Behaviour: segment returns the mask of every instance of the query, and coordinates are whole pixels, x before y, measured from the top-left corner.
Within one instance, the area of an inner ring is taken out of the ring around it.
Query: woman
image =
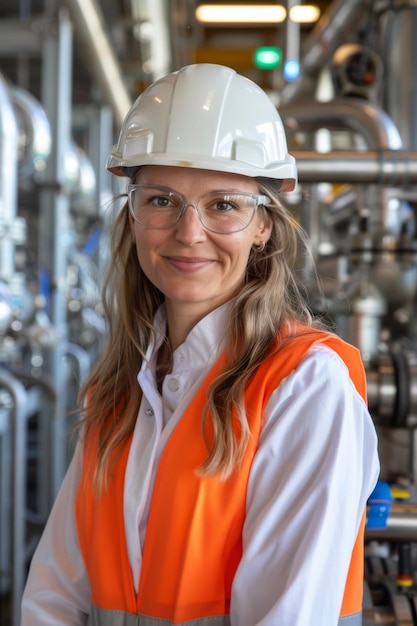
[[[107,165],[114,174],[129,177],[127,207],[118,215],[113,229],[111,261],[105,287],[109,335],[107,347],[81,393],[84,406],[83,434],[32,562],[22,606],[22,626],[174,624],[252,626],[328,626],[361,624],[364,510],[379,471],[375,431],[365,403],[365,376],[357,350],[325,330],[312,318],[299,289],[295,267],[297,255],[297,226],[278,201],[278,191],[294,189],[296,175],[294,160],[288,153],[280,117],[264,91],[229,68],[205,64],[186,67],[157,81],[138,98],[127,117]]]

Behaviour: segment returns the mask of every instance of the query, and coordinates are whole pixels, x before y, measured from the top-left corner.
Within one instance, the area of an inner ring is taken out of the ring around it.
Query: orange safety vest
[[[321,331],[312,330],[293,339],[271,358],[264,360],[245,389],[245,406],[252,435],[241,466],[227,480],[197,475],[196,470],[206,458],[207,449],[203,440],[201,418],[205,408],[208,386],[224,367],[225,355],[216,363],[175,428],[163,452],[157,472],[149,515],[138,594],[134,590],[125,537],[123,506],[124,480],[130,441],[121,450],[108,490],[99,497],[93,493],[92,478],[96,455],[96,442],[93,435],[86,441],[83,473],[76,499],[76,521],[80,545],[91,587],[92,609],[88,624],[96,626],[137,626],[181,624],[193,619],[192,624],[226,626],[230,623],[230,603],[232,582],[242,554],[242,530],[245,518],[246,492],[251,465],[260,434],[263,411],[272,393],[283,379],[291,373],[314,344],[324,343],[337,352],[349,368],[350,376],[362,398],[366,398],[366,378],[358,350],[335,336]],[[340,615],[345,626],[360,626],[363,588],[363,560],[364,516],[353,551]]]

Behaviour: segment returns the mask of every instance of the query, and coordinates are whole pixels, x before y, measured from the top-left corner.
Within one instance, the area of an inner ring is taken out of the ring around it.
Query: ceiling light
[[[292,6],[289,12],[289,16],[291,20],[297,23],[314,23],[319,19],[320,15],[320,10],[318,6],[314,5],[302,5],[301,4]]]
[[[268,5],[264,4],[248,5],[218,5],[202,4],[197,7],[196,12],[196,17],[198,21],[206,23],[278,23],[283,22],[286,18],[286,9],[280,5]]]

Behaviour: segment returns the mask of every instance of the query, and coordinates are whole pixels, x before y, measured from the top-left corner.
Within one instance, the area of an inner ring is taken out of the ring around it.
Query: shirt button
[[[178,391],[179,387],[180,389],[180,384],[177,378],[170,378],[168,382],[168,386],[169,390],[174,391],[172,392]]]
[[[153,410],[151,408],[147,408],[145,411],[145,414],[149,416],[153,416],[154,414]]]

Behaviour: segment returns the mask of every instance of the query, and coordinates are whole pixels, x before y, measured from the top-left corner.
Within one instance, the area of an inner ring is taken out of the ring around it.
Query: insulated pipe
[[[9,96],[13,107],[16,113],[19,140],[17,144],[21,146],[18,156],[19,161],[18,168],[18,172],[19,178],[25,178],[37,173],[41,172],[45,169],[47,161],[51,153],[52,139],[49,121],[44,110],[40,104],[30,93],[23,89],[14,85],[9,87]]]
[[[378,151],[336,151],[325,153],[310,151],[290,151],[296,160],[298,171],[299,183],[318,183],[322,182],[337,183],[366,184],[372,183],[385,186],[396,187],[406,187],[417,182],[417,152],[404,150],[382,150]]]
[[[140,41],[141,47],[142,68],[152,77],[152,82],[167,74],[170,70],[171,62],[171,47],[170,34],[171,30],[167,14],[167,4],[166,0],[131,0],[131,11],[133,19],[139,23],[138,27],[134,29],[134,33]],[[141,29],[142,25],[149,28]]]
[[[14,252],[13,231],[17,209],[18,150],[18,128],[15,114],[4,78],[0,74],[0,223],[1,227],[0,240],[0,275],[2,279],[8,280],[14,273]]]
[[[343,130],[344,129],[360,134],[370,149],[399,149],[403,146],[401,137],[397,128],[390,117],[378,106],[369,102],[354,98],[350,99],[335,99],[329,102],[321,102],[310,100],[299,103],[279,107],[279,112],[287,131],[295,132],[299,131],[313,132],[322,128]]]
[[[371,5],[371,0],[337,0],[332,4],[327,12],[323,15],[302,48],[300,76],[296,82],[286,84],[281,93],[280,101],[285,104],[296,101],[306,94],[315,84],[316,75],[322,68],[331,56],[342,39],[343,34],[353,27],[357,26],[360,15],[364,15]]]
[[[125,85],[120,65],[115,55],[110,41],[106,33],[103,15],[96,0],[65,0],[75,25],[75,35],[78,40],[80,49],[85,55],[85,62],[90,71],[91,76],[100,86],[109,105],[112,109],[116,126],[120,127],[132,103],[132,99]]]

